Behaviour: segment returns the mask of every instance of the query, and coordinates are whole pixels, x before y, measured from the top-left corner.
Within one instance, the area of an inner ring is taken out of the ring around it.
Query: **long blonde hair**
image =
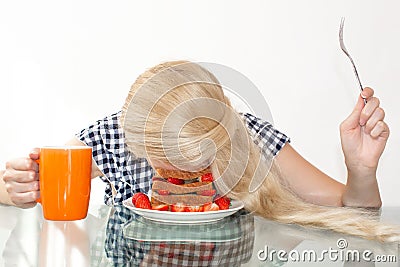
[[[301,225],[329,229],[339,232],[384,241],[400,241],[400,233],[398,228],[380,223],[370,212],[353,208],[320,206],[305,202],[291,191],[280,175],[277,163],[254,143],[241,116],[234,110],[215,76],[197,63],[185,61],[174,61],[160,64],[141,74],[132,86],[122,110],[121,124],[124,129],[127,147],[137,156],[160,160],[169,163],[182,170],[197,171],[210,166],[216,179],[216,185],[220,192],[232,198],[242,200],[247,210],[255,212],[264,217],[284,223],[293,223]],[[251,185],[257,181],[256,187]]]

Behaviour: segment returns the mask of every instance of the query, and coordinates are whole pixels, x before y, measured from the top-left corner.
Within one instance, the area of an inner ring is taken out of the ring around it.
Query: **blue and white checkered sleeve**
[[[105,200],[106,204],[110,204],[115,203],[119,204],[124,200],[129,198],[136,192],[140,191],[146,193],[151,189],[151,178],[153,175],[153,170],[145,158],[138,158],[132,153],[128,149],[125,143],[123,129],[119,126],[120,111],[99,121],[78,133],[77,138],[93,149],[92,153],[93,159],[104,176],[100,178],[107,183],[105,191]]]
[[[79,140],[92,148],[93,159],[102,173],[111,181],[115,181],[119,166],[119,156],[126,154],[125,148],[123,134],[118,124],[119,117],[119,113],[115,113],[101,120],[98,120],[96,123],[81,131],[76,135]],[[107,182],[106,178],[102,177],[103,181]]]
[[[241,114],[243,117],[246,125],[250,132],[254,142],[259,146],[264,154],[276,156],[286,143],[290,142],[290,138],[276,129],[274,128],[272,124],[257,117],[251,114],[245,113],[246,114]]]

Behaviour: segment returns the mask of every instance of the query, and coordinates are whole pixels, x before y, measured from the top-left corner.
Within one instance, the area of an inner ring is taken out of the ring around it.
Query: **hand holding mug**
[[[24,208],[30,208],[36,206],[36,199],[38,199],[40,195],[39,190],[39,175],[38,173],[39,169],[38,164],[34,161],[39,159],[39,148],[34,148],[27,158],[18,158],[11,160],[6,163],[6,169],[3,175],[3,179],[10,199],[17,207]]]
[[[85,218],[87,214],[90,196],[91,182],[92,150],[90,147],[82,146],[61,146],[59,147],[43,147],[39,149],[35,149],[30,153],[29,158],[19,158],[7,162],[5,171],[3,177],[4,182],[11,201],[17,206],[23,208],[27,208],[35,206],[36,202],[40,202],[42,206],[45,219],[52,220],[77,220]]]

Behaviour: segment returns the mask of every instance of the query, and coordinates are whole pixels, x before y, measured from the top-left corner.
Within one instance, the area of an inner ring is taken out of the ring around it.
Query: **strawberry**
[[[203,211],[203,207],[201,206],[187,206],[186,209],[186,211],[191,212],[201,212]]]
[[[198,192],[197,193],[198,195],[207,196],[211,196],[215,195],[216,191],[217,190],[212,189],[210,190],[206,190]]]
[[[152,210],[165,211],[169,211],[169,205],[165,204],[159,204],[161,205],[156,205],[152,206]]]
[[[207,173],[203,175],[202,175],[200,180],[203,182],[213,182],[213,178],[212,173]]]
[[[168,195],[171,193],[167,190],[163,189],[159,189],[158,192],[159,195]]]
[[[215,203],[208,203],[203,205],[203,210],[204,212],[209,211],[217,211],[219,210],[219,206]]]
[[[136,205],[136,199],[140,196],[145,194],[141,192],[137,192],[139,193],[135,193],[132,198],[132,204],[135,205]]]
[[[171,205],[171,212],[185,212],[187,207],[185,205],[178,203],[177,204]]]
[[[230,204],[230,199],[226,196],[220,197],[222,196],[218,196],[215,200],[215,203],[218,205],[220,210],[225,210],[229,208]]]
[[[184,180],[177,178],[175,178],[171,177],[167,179],[168,182],[176,185],[180,185],[184,184]]]
[[[151,209],[151,204],[147,195],[143,194],[137,197],[135,203],[135,207],[145,209]]]

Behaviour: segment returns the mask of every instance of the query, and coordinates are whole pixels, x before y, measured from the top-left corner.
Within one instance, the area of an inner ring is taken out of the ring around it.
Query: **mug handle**
[[[34,201],[36,201],[36,203],[41,203],[41,198],[40,197]],[[35,161],[39,166],[40,161],[40,157],[39,159],[33,161]]]

